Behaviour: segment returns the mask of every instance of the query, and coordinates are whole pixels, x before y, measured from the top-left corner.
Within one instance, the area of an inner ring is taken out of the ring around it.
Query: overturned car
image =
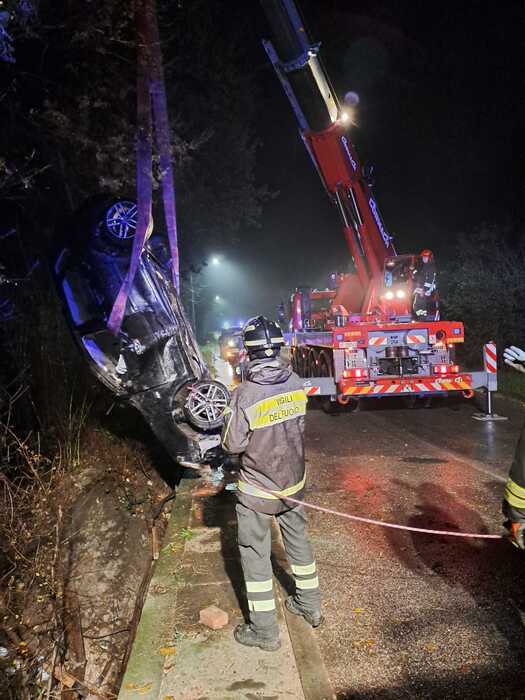
[[[163,238],[152,235],[145,244],[129,298],[120,332],[116,336],[107,329],[108,317],[128,269],[136,224],[137,207],[134,201],[109,197],[97,197],[86,203],[64,230],[63,240],[54,259],[54,276],[74,337],[95,375],[119,400],[129,403],[140,411],[172,458],[183,465],[211,461],[219,450],[221,425],[229,397],[228,388],[211,378],[171,278],[168,247]]]

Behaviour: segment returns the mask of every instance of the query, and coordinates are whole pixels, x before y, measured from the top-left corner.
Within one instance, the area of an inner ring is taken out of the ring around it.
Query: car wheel
[[[104,213],[101,223],[101,231],[106,241],[107,242],[121,248],[131,248],[136,233],[137,221],[137,204],[132,201],[123,199],[117,200],[110,204]]]
[[[222,384],[218,382],[210,380],[201,380],[190,386],[188,395],[184,405],[184,412],[187,419],[191,424],[200,429],[209,430],[217,428],[222,424],[225,410],[228,404],[230,396],[227,388]]]

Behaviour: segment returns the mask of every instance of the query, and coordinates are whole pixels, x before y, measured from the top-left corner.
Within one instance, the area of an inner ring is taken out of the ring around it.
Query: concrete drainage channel
[[[185,480],[178,492],[159,557],[150,583],[138,629],[119,695],[119,700],[199,700],[223,700],[291,697],[297,700],[331,700],[335,698],[318,646],[315,632],[301,619],[284,611],[283,603],[293,582],[277,527],[273,534],[273,559],[280,620],[282,647],[278,652],[270,653],[240,646],[233,638],[233,628],[243,620],[241,609],[245,604],[242,573],[237,555],[234,494],[216,489],[199,481]],[[213,604],[228,614],[229,622],[222,630],[212,630],[199,623],[199,611]]]

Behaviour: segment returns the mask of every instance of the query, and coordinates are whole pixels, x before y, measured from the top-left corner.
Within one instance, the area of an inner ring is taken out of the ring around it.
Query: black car
[[[114,335],[106,328],[109,315],[128,268],[136,224],[137,207],[134,201],[112,197],[98,197],[87,203],[64,230],[62,243],[54,261],[54,275],[74,337],[97,378],[121,400],[129,403],[139,410],[172,457],[181,464],[207,462],[220,446],[220,429],[229,397],[227,387],[212,380],[171,279],[167,241],[152,234],[146,243],[128,300],[120,334]]]

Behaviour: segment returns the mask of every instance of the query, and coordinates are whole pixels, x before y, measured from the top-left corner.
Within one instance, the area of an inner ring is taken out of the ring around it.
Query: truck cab
[[[388,320],[409,321],[424,316],[426,320],[439,320],[439,302],[435,278],[435,267],[434,272],[433,287],[425,289],[422,278],[426,275],[424,262],[421,255],[408,254],[387,257],[384,262],[383,285],[380,296],[381,314]]]

